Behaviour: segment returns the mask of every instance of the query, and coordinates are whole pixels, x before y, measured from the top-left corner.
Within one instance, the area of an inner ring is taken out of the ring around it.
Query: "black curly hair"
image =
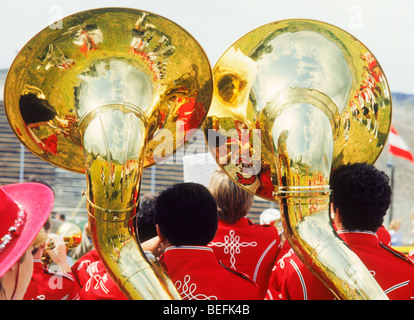
[[[156,236],[157,236],[156,228],[153,219],[153,214],[155,206],[157,195],[152,193],[148,193],[141,196],[139,206],[137,210],[136,228],[137,232],[140,242],[146,241]]]
[[[391,203],[391,199],[392,191],[389,182],[389,178],[384,172],[379,170],[370,164],[364,163],[356,163],[341,166],[333,170],[330,180],[330,184],[332,191],[332,202],[335,211],[337,208],[341,217],[343,227],[348,230],[352,229],[365,230],[376,232],[383,222],[385,214]]]

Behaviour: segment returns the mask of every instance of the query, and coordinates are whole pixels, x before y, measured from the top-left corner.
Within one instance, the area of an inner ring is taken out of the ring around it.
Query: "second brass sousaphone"
[[[385,294],[359,259],[338,237],[332,226],[329,207],[329,181],[331,170],[342,164],[361,162],[374,163],[385,146],[391,122],[391,98],[389,88],[382,69],[373,55],[362,43],[346,32],[334,26],[322,22],[298,19],[281,21],[265,25],[250,32],[234,43],[223,55],[213,69],[214,89],[212,105],[204,125],[205,134],[210,150],[220,167],[243,189],[267,200],[279,202],[284,230],[293,249],[304,263],[340,299],[387,299]]]
[[[27,148],[42,159],[58,167],[75,172],[86,174],[89,220],[93,243],[110,275],[129,299],[181,299],[178,293],[162,269],[154,262],[149,261],[136,240],[134,229],[142,172],[143,168],[161,162],[185,144],[204,119],[209,109],[212,95],[212,78],[210,64],[204,52],[195,39],[179,26],[167,19],[145,11],[123,8],[102,8],[74,14],[63,19],[59,29],[54,24],[42,30],[18,54],[9,71],[6,81],[4,97],[6,112],[10,125],[16,135]]]

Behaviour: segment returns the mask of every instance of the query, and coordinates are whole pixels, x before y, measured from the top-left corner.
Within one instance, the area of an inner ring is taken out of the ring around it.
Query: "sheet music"
[[[192,155],[188,155],[183,157],[183,166],[184,182],[193,182],[201,184],[208,187],[209,182],[211,175],[218,166],[210,153],[202,153],[200,154]]]

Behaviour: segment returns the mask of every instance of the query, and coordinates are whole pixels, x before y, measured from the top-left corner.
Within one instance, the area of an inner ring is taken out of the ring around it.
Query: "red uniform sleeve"
[[[128,300],[125,296],[120,290],[114,281],[110,277],[106,272],[102,274],[93,274],[90,278],[82,288],[80,294],[80,300]]]
[[[107,272],[96,250],[91,250],[80,259],[72,266],[72,270],[76,277],[81,287],[80,292],[80,300],[126,300],[125,296],[112,279]]]
[[[36,263],[30,284],[23,299],[26,300],[79,300],[80,287],[75,277],[71,272],[67,273],[55,272],[42,267],[40,263]]]
[[[99,260],[100,262],[100,258],[97,252],[93,249],[87,253],[75,263],[72,267],[72,271],[75,277],[79,283],[82,288],[89,279],[90,279],[91,275],[88,271],[92,271],[97,272],[96,268]],[[104,272],[106,270],[99,270],[100,272]]]

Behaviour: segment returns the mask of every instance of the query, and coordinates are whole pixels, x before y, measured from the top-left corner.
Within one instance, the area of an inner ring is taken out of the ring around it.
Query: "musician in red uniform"
[[[80,300],[125,300],[127,299],[107,272],[96,250],[94,248],[81,258],[72,266],[72,270],[81,287],[80,292]],[[155,194],[146,194],[141,196],[137,218],[136,232],[141,243],[152,238],[157,235],[153,219],[153,212],[155,204],[156,196]]]
[[[72,272],[67,260],[66,253],[66,246],[62,237],[54,234],[50,234],[49,237],[53,239],[55,245],[55,249],[49,251],[51,258],[57,264],[54,266],[56,270],[43,266],[41,259],[43,251],[41,248],[34,256],[34,262],[32,278],[23,300],[78,300],[80,288],[78,283]]]
[[[218,223],[216,202],[206,187],[192,182],[177,184],[162,192],[157,199],[155,208],[154,217],[161,246],[163,253],[160,257],[160,261],[183,299],[188,300],[248,300],[259,299],[259,287],[246,275],[232,269],[218,260],[213,251],[207,244],[212,240],[216,232]]]
[[[41,244],[32,252],[34,261],[33,266],[33,274],[29,285],[25,293],[23,300],[78,300],[80,288],[78,283],[71,270],[67,257],[67,250],[65,242],[62,237],[56,234],[48,234],[51,225],[50,220],[43,226],[41,231],[45,234],[45,238]],[[47,252],[54,264],[50,269],[49,266],[44,266],[41,259],[44,251],[50,241],[53,241],[54,247]]]
[[[29,285],[33,271],[33,259],[32,252],[47,239],[47,235],[43,230],[43,226],[46,222],[52,209],[54,201],[54,193],[47,187],[38,183],[18,183],[6,185],[0,187],[0,300],[22,300]]]
[[[289,262],[289,259],[293,253],[293,251],[288,241],[285,241],[283,246],[281,250],[278,255],[270,277],[269,287],[266,296],[266,300],[284,300],[281,292],[281,285],[283,277],[283,272],[285,272],[285,264]],[[386,228],[382,225],[376,233],[378,239],[383,245],[391,246],[391,237]],[[336,231],[336,228],[334,223],[334,227]],[[321,283],[317,285],[322,285]],[[275,289],[278,288],[278,290]]]
[[[213,174],[210,181],[209,189],[216,201],[218,209],[218,229],[214,239],[207,245],[212,248],[218,259],[228,265],[233,269],[249,275],[260,287],[260,295],[262,299],[265,297],[268,286],[270,275],[277,255],[280,250],[281,241],[275,226],[270,224],[264,225],[256,224],[246,217],[253,204],[254,198],[253,194],[248,193],[235,184],[222,170],[216,170]]]
[[[383,172],[378,170],[372,165],[361,163],[345,165],[333,171],[330,183],[333,193],[333,204],[335,225],[339,236],[361,260],[370,271],[389,299],[394,300],[414,299],[414,263],[403,254],[382,243],[376,233],[383,223],[383,219],[391,202],[391,189],[389,185],[389,179]],[[300,300],[305,299],[334,299],[333,295],[301,262],[292,250],[279,261],[280,272],[277,279],[284,299]]]
[[[80,294],[80,300],[125,300],[127,299],[107,272],[98,254],[94,248],[86,254],[73,265],[72,268],[73,272],[81,287]]]
[[[276,273],[277,265],[278,261],[292,248],[287,240],[286,235],[283,229],[281,218],[280,210],[275,208],[269,208],[264,210],[260,216],[260,223],[262,224],[275,225],[281,240],[281,248],[278,253],[276,257],[275,262],[273,266],[269,281],[272,281]],[[281,293],[275,290],[274,285],[269,285],[266,293],[265,300],[281,300]]]

